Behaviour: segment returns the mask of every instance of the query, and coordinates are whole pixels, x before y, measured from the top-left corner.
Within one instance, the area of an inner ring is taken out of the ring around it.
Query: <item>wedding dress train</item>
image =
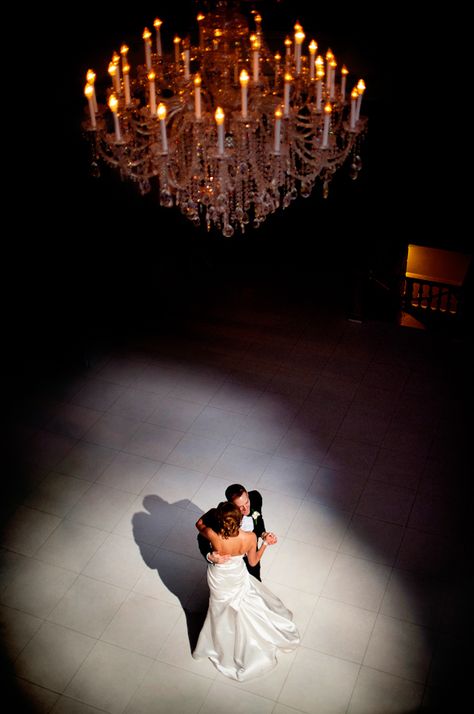
[[[223,565],[208,565],[207,578],[210,590],[210,600],[206,619],[193,654],[194,659],[208,658],[221,673],[228,677],[241,681],[255,678],[269,672],[277,663],[276,654],[278,649],[285,651],[292,651],[299,645],[300,639],[298,631],[292,620],[292,614],[274,594],[255,578],[249,575],[242,556],[233,556]]]

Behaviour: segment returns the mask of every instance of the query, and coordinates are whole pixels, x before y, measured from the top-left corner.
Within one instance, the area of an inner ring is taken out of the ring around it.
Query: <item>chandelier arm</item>
[[[114,155],[110,155],[110,144],[103,140],[99,140],[96,144],[96,149],[98,154],[106,164],[114,168],[118,168],[123,176],[131,178],[133,180],[148,180],[159,175],[160,170],[158,165],[152,166],[150,162],[150,154],[145,154],[142,158],[137,155],[144,152],[144,148],[121,147],[122,151]],[[142,168],[141,172],[136,170]]]

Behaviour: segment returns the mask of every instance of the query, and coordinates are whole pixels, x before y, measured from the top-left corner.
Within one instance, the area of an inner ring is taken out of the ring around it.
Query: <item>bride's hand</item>
[[[230,555],[221,555],[214,551],[211,551],[207,556],[207,560],[215,564],[222,564],[228,561],[231,557]]]
[[[272,545],[277,543],[277,536],[273,533],[271,532],[267,532],[261,535],[264,541],[267,545]]]

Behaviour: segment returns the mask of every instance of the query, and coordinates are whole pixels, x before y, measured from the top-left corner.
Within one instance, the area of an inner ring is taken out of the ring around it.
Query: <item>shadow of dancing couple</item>
[[[291,652],[300,644],[300,638],[291,613],[278,598],[261,582],[260,562],[267,548],[277,544],[277,535],[266,530],[262,513],[262,496],[257,490],[248,490],[240,484],[231,484],[225,491],[225,500],[199,517],[196,523],[198,547],[208,566],[205,572],[201,561],[183,554],[191,543],[183,543],[180,555],[160,547],[155,550],[149,546],[163,543],[166,535],[176,523],[177,509],[198,510],[195,505],[186,500],[170,504],[155,495],[145,496],[143,504],[148,513],[136,513],[133,518],[133,531],[135,540],[148,567],[156,570],[165,587],[178,598],[186,617],[190,649],[195,659],[208,658],[219,672],[230,678],[240,681],[253,679],[266,673],[277,665],[277,652]]]

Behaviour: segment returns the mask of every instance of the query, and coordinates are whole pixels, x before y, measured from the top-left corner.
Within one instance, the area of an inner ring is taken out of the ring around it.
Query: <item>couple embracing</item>
[[[276,651],[293,651],[298,645],[300,640],[298,632],[292,620],[292,614],[274,594],[260,582],[260,561],[267,547],[276,544],[278,538],[272,533],[266,531],[262,514],[262,498],[258,491],[247,491],[241,484],[234,484],[225,489],[226,500],[200,517],[197,523],[199,549],[208,562],[207,577],[210,593],[208,613],[193,654],[196,659],[209,658],[216,668],[226,676],[241,681],[255,678],[269,672],[277,664]]]

